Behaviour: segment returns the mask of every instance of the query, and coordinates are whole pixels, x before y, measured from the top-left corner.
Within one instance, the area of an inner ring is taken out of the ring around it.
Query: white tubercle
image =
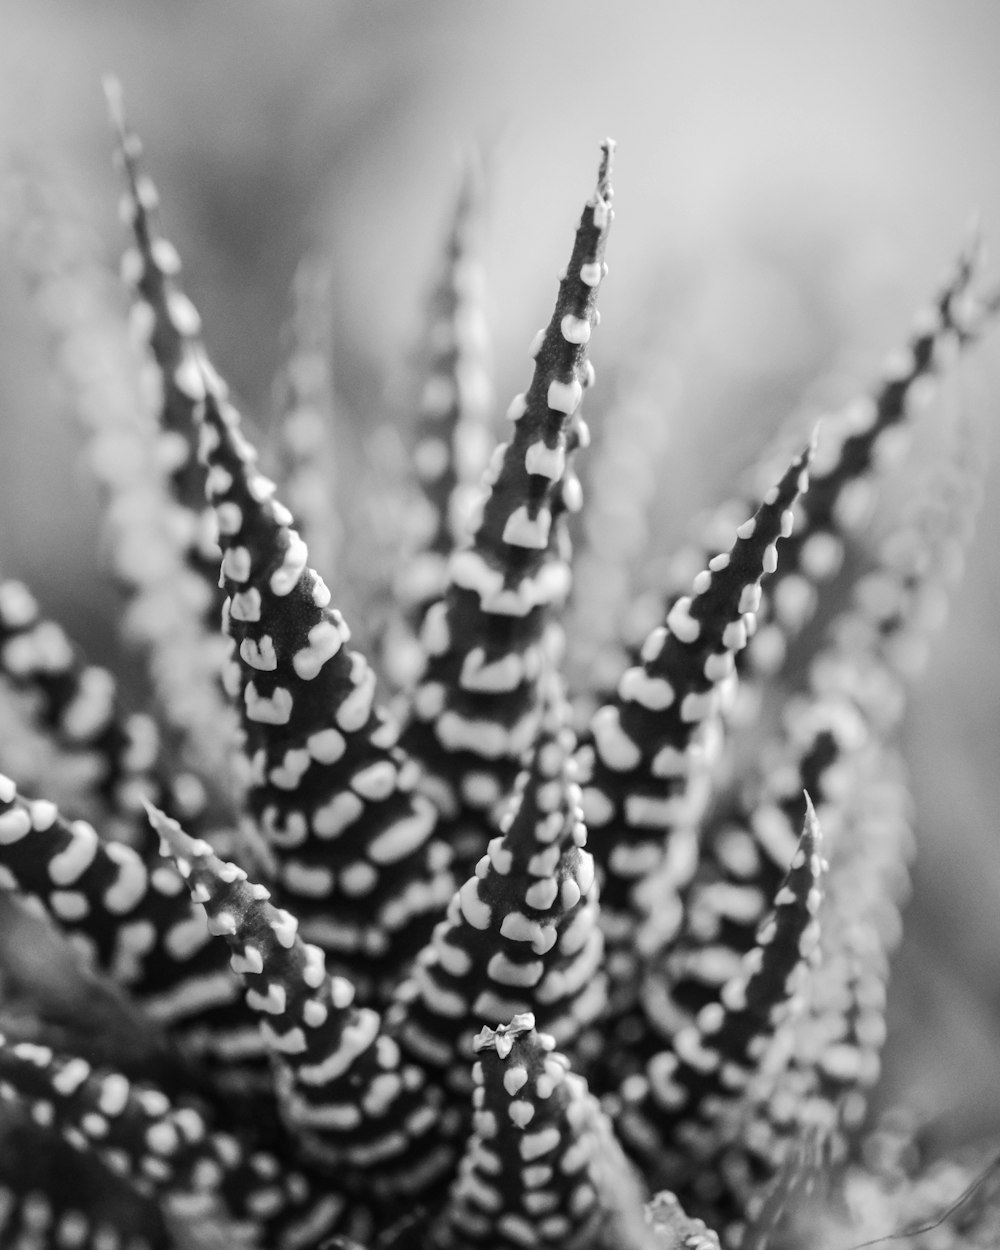
[[[644,662],[649,663],[653,662],[660,654],[666,641],[668,634],[665,626],[658,626],[649,633],[643,644],[641,651],[641,657]]]
[[[563,337],[567,342],[579,345],[584,345],[589,341],[591,334],[591,323],[585,318],[579,318],[571,314],[567,314],[561,319],[560,328]]]
[[[262,604],[260,593],[256,588],[250,588],[245,591],[238,592],[231,597],[229,612],[233,619],[248,623],[254,623],[260,620]]]
[[[370,716],[375,692],[376,676],[360,653],[355,652],[350,655],[352,664],[351,679],[354,689],[343,701],[335,714],[339,728],[347,732],[356,732],[362,729]]]
[[[691,616],[691,597],[683,596],[673,605],[666,619],[667,628],[680,642],[688,644],[695,642],[701,634],[701,624]]]
[[[272,593],[280,597],[287,595],[294,588],[307,565],[308,551],[305,543],[295,530],[288,532],[288,543],[281,566],[272,574],[269,582]]]
[[[250,551],[244,546],[235,546],[227,550],[222,558],[221,570],[224,577],[229,580],[240,583],[246,582],[249,578],[252,566],[251,555]]]
[[[653,776],[662,778],[683,777],[689,772],[691,762],[687,753],[670,745],[666,745],[659,750],[653,758],[650,765],[650,771]]]
[[[641,749],[622,729],[619,718],[618,709],[610,705],[606,705],[597,711],[592,718],[591,727],[599,755],[607,767],[615,771],[627,771],[636,767],[641,759]]]
[[[528,473],[543,476],[551,480],[558,480],[563,474],[565,467],[565,449],[561,443],[550,449],[541,439],[529,446],[525,455],[525,466]]]
[[[49,861],[48,870],[51,881],[57,886],[66,886],[76,881],[94,859],[99,844],[96,832],[87,822],[80,820],[72,822],[72,840],[64,850],[56,855]]]
[[[748,540],[753,537],[756,527],[756,517],[751,517],[737,528],[736,533],[738,538],[742,540]]]
[[[514,546],[542,550],[547,546],[551,525],[551,512],[545,508],[540,508],[535,518],[530,516],[526,507],[522,505],[513,512],[508,518],[503,531],[503,541]]]
[[[490,663],[486,663],[483,648],[477,648],[466,656],[459,679],[460,686],[464,689],[491,692],[509,691],[515,689],[524,676],[524,666],[518,653],[510,653]]]
[[[547,404],[550,409],[569,415],[575,412],[582,399],[583,388],[579,380],[574,377],[568,382],[553,380],[549,385],[547,393]]]
[[[518,393],[512,400],[506,412],[506,419],[515,422],[521,419],[524,415],[527,409],[527,398],[525,393]]]
[[[594,261],[586,263],[581,267],[579,275],[581,282],[585,285],[592,287],[596,287],[601,281],[603,276],[601,262]]]
[[[599,199],[593,209],[593,222],[595,227],[603,230],[608,226],[612,216],[612,212],[610,204],[605,200]]]
[[[624,810],[627,823],[634,828],[660,829],[679,822],[690,813],[691,801],[687,794],[682,793],[663,797],[640,795],[626,795]]]
[[[172,290],[167,297],[167,305],[169,317],[175,328],[183,337],[194,337],[200,334],[201,328],[201,319],[197,310],[188,297],[178,290]]]
[[[243,640],[240,645],[240,656],[249,666],[261,671],[274,671],[277,667],[277,657],[272,637],[264,633],[258,640],[248,637]]]
[[[216,515],[220,534],[227,536],[232,536],[240,532],[243,524],[243,511],[239,504],[232,501],[223,501],[216,505]]]
[[[734,652],[742,650],[747,644],[748,636],[747,624],[741,617],[738,621],[732,621],[726,626],[722,636],[723,646]]]
[[[640,666],[635,666],[626,670],[619,682],[618,693],[623,700],[636,702],[650,710],[662,710],[674,703],[675,693],[669,682],[661,677],[647,675],[644,668]]]
[[[293,699],[290,691],[278,686],[270,696],[259,695],[252,681],[247,684],[244,694],[247,718],[256,722],[279,725],[288,723],[292,712]]]
[[[340,651],[342,644],[342,636],[340,631],[331,620],[322,620],[315,625],[308,631],[308,645],[295,654],[292,661],[296,674],[304,680],[311,680],[316,677],[325,663]]]
[[[450,557],[449,573],[452,583],[461,588],[477,592],[481,598],[501,591],[503,587],[503,574],[490,566],[480,554],[472,550],[459,550]]]

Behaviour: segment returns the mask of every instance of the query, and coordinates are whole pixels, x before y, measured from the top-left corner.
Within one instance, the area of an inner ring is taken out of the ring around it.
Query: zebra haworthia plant
[[[298,1250],[340,1247],[728,1250],[805,1245],[793,1218],[801,1190],[856,1175],[856,1135],[879,1063],[888,961],[897,940],[912,840],[898,732],[905,695],[969,531],[979,460],[963,428],[843,599],[824,603],[849,544],[865,550],[865,500],[879,490],[888,438],[914,421],[927,385],[980,336],[999,301],[976,290],[980,252],[970,247],[870,393],[827,421],[734,510],[727,504],[698,536],[697,575],[663,589],[658,623],[640,640],[617,631],[618,606],[599,602],[600,560],[636,573],[636,544],[591,551],[586,610],[573,597],[570,538],[582,503],[593,338],[612,216],[612,142],[603,143],[596,188],[584,206],[549,324],[532,343],[533,377],[507,408],[509,435],[490,455],[489,394],[475,245],[480,186],[465,185],[428,321],[427,374],[410,447],[417,485],[367,483],[406,533],[407,569],[384,568],[380,628],[354,587],[371,497],[346,516],[317,465],[336,461],[334,402],[323,350],[332,284],[304,270],[289,350],[278,470],[268,476],[207,350],[176,251],[160,231],[158,196],[111,84],[133,305],[131,350],[123,349],[94,274],[71,253],[32,248],[27,263],[81,411],[107,504],[109,543],[127,637],[148,660],[153,708],[139,715],[19,581],[0,582],[1,691],[12,709],[0,737],[0,873],[12,926],[43,922],[67,940],[63,960],[139,1028],[91,1030],[38,994],[10,998],[0,1022],[0,1241],[55,1250],[180,1250],[205,1244]],[[642,455],[646,431],[613,406],[603,420],[593,490],[628,490],[601,466],[623,450]],[[781,687],[781,659],[821,605],[831,620],[797,688]],[[26,739],[47,743],[46,766],[13,778]],[[781,691],[784,702],[770,729],[746,712]],[[564,671],[618,674],[568,691]],[[371,642],[371,657],[352,647],[352,628]],[[377,668],[399,682],[379,695]],[[384,620],[385,587],[399,593]]]

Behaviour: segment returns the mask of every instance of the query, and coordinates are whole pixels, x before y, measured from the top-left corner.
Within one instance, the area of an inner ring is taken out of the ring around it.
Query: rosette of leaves
[[[299,276],[275,472],[269,475],[210,353],[135,136],[112,89],[133,304],[131,345],[84,263],[34,247],[26,263],[82,415],[106,499],[112,566],[127,606],[128,633],[148,662],[154,705],[136,710],[18,581],[0,583],[0,691],[12,709],[0,736],[0,767],[15,774],[27,740],[51,744],[51,769],[0,778],[0,874],[12,935],[43,934],[64,976],[109,1004],[98,1022],[12,971],[0,1037],[0,1231],[11,1250],[181,1250],[209,1244],[276,1250],[547,1246],[555,1250],[706,1250],[805,1244],[783,1215],[815,1180],[850,1200],[862,1184],[852,1141],[879,1063],[885,982],[906,891],[910,812],[898,741],[901,707],[966,538],[976,461],[963,442],[893,539],[870,553],[857,595],[837,615],[827,585],[858,538],[885,471],[885,441],[917,420],[920,395],[980,337],[999,301],[979,293],[979,250],[969,247],[868,395],[769,465],[764,483],[698,533],[693,575],[663,589],[659,623],[640,641],[623,635],[620,609],[583,631],[597,678],[572,706],[597,709],[575,725],[559,670],[574,641],[559,624],[572,600],[571,520],[584,506],[576,462],[587,453],[598,299],[612,217],[612,141],[602,144],[596,187],[582,209],[550,321],[532,343],[533,375],[508,407],[509,433],[482,468],[490,388],[476,256],[481,192],[463,187],[428,317],[425,376],[410,451],[420,489],[411,495],[404,569],[384,568],[377,612],[398,591],[380,640],[397,688],[380,694],[374,657],[355,649],[341,581],[370,556],[378,489],[345,516],[332,482],[335,395],[322,356],[331,276]],[[797,691],[781,690],[783,657],[825,600],[834,622]],[[634,464],[645,435],[609,409],[602,441]],[[786,698],[778,729],[766,735],[745,714],[769,690]],[[87,317],[61,315],[51,293],[71,290]],[[585,610],[601,613],[597,561]],[[628,562],[649,556],[632,534]]]

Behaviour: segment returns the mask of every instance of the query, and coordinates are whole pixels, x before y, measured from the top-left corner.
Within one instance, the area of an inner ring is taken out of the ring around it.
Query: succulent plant
[[[0,739],[0,870],[9,946],[36,941],[61,971],[55,991],[10,974],[0,1028],[0,1227],[6,1247],[153,1250],[217,1244],[287,1250],[351,1247],[726,1250],[832,1244],[851,1235],[850,1204],[878,1199],[890,1220],[939,1178],[864,1165],[858,1143],[884,1035],[884,995],[912,856],[911,810],[899,739],[901,713],[968,541],[981,460],[969,425],[952,427],[908,504],[876,544],[868,540],[869,513],[930,384],[981,337],[1000,301],[979,289],[980,247],[971,244],[871,391],[811,433],[783,434],[743,498],[722,507],[694,534],[693,554],[662,579],[643,628],[608,592],[640,598],[641,562],[663,557],[636,520],[656,483],[641,467],[661,437],[648,404],[610,406],[588,453],[592,339],[612,217],[612,141],[606,140],[526,390],[509,402],[507,439],[494,447],[476,242],[482,183],[470,165],[427,320],[426,375],[406,454],[416,482],[368,474],[343,508],[331,485],[338,427],[325,349],[332,287],[319,259],[299,271],[272,477],[209,354],[116,87],[108,84],[130,242],[123,268],[134,301],[127,347],[95,277],[37,207],[29,269],[85,425],[89,460],[104,490],[110,563],[122,600],[123,633],[147,662],[153,707],[138,714],[20,581],[0,582],[0,669],[7,712]],[[988,1245],[987,1207],[949,1231],[946,1246]],[[571,538],[586,540],[584,590],[573,590]],[[823,1213],[803,1232],[804,1194],[823,1187]],[[585,474],[604,520],[583,522]]]

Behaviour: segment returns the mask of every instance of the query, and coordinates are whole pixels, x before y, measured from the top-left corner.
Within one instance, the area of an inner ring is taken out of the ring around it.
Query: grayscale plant
[[[980,247],[972,242],[869,392],[810,431],[783,431],[749,489],[698,528],[684,576],[661,578],[653,626],[638,635],[624,604],[663,549],[641,519],[656,489],[657,412],[591,397],[612,210],[612,141],[606,140],[526,389],[508,403],[505,441],[496,443],[477,245],[484,190],[471,162],[426,318],[425,378],[406,441],[407,480],[361,467],[345,505],[334,484],[342,457],[327,352],[335,283],[316,257],[299,270],[270,476],[208,351],[140,149],[111,82],[133,311],[128,343],[50,205],[28,194],[26,267],[75,401],[104,500],[108,558],[121,598],[122,633],[147,666],[152,707],[136,712],[20,580],[1,582],[0,867],[8,943],[49,942],[78,990],[60,1003],[11,978],[0,1022],[0,1241],[20,1250],[186,1250],[190,1247],[637,1250],[847,1247],[859,1193],[897,1231],[940,1197],[941,1166],[910,1176],[899,1162],[862,1166],[858,1142],[883,1043],[885,992],[914,843],[900,732],[903,710],[970,535],[982,462],[969,424],[954,423],[939,457],[893,469],[887,452],[920,417],[930,386],[980,339],[1000,301],[980,287]],[[942,1226],[952,1247],[996,1245],[996,1215],[985,1202]],[[872,544],[867,522],[891,471],[911,474],[910,503]],[[785,660],[818,613],[825,622],[796,671]],[[574,588],[571,535],[580,547],[586,593]]]

